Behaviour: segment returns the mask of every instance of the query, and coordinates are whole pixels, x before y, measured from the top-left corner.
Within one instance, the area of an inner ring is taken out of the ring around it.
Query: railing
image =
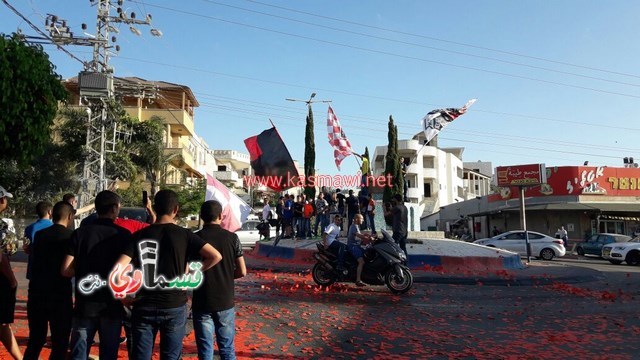
[[[124,107],[125,111],[130,115],[144,121],[148,120],[154,116],[159,117],[163,119],[163,123],[171,125],[180,125],[188,132],[183,135],[195,135],[195,130],[193,117],[187,111],[180,109],[158,109],[150,108],[128,107]]]

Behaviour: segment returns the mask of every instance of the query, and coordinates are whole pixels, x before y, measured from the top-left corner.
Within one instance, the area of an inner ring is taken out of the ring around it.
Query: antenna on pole
[[[124,135],[125,139],[130,138],[130,131],[117,131],[116,115],[111,110],[116,91],[120,94],[126,92],[130,95],[138,97],[155,97],[156,88],[147,84],[118,84],[114,79],[114,70],[109,64],[110,56],[116,56],[120,50],[120,46],[114,44],[118,41],[115,35],[121,33],[116,24],[127,24],[131,32],[141,37],[142,33],[136,26],[151,25],[152,15],[148,14],[142,19],[136,18],[136,13],[123,9],[124,0],[90,0],[90,5],[97,7],[96,34],[89,34],[87,24],[82,24],[80,33],[84,36],[74,35],[67,21],[54,14],[47,14],[45,21],[45,30],[49,35],[33,26],[42,37],[23,37],[28,41],[52,43],[65,52],[73,56],[62,46],[71,45],[93,47],[93,61],[83,62],[84,70],[78,74],[78,89],[81,105],[87,108],[87,132],[84,165],[81,179],[82,187],[79,207],[86,206],[97,193],[108,188],[105,161],[106,153],[113,151],[117,135]],[[161,37],[163,32],[152,27],[151,36]],[[111,9],[116,9],[117,16],[111,16]]]

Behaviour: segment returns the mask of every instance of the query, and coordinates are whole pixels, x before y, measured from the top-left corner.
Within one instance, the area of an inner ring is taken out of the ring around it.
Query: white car
[[[566,251],[562,240],[558,239],[539,233],[527,230],[531,249],[531,256],[541,258],[544,260],[551,260],[555,257],[561,257],[565,255]],[[477,240],[474,243],[476,244],[499,248],[518,253],[520,256],[527,256],[525,237],[525,233],[522,229],[503,233],[493,237]]]
[[[260,240],[260,236],[259,231],[256,227],[261,222],[257,220],[248,220],[242,225],[241,229],[235,232],[238,236],[242,246],[248,246],[252,247]],[[275,227],[270,227],[270,235],[272,240],[274,240],[276,236],[276,232]]]
[[[620,243],[612,243],[604,246],[602,250],[602,257],[607,260],[616,265],[621,264],[624,260],[629,265],[640,265],[640,237],[636,237],[628,242]]]

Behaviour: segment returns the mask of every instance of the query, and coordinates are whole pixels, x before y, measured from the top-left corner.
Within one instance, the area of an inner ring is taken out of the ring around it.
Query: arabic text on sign
[[[615,177],[609,177],[608,182],[610,183],[613,190],[640,190],[640,178]]]

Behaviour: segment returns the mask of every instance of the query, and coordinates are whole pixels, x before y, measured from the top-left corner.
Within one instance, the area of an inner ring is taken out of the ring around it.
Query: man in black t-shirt
[[[235,334],[234,279],[246,276],[246,267],[240,242],[237,235],[224,229],[220,226],[222,219],[222,206],[218,201],[210,200],[201,205],[200,215],[205,225],[196,234],[220,252],[223,258],[219,264],[204,273],[204,284],[193,292],[192,306],[194,327],[199,359],[213,359],[213,347],[214,330],[219,353],[221,359],[235,359],[234,339]]]
[[[293,206],[293,238],[301,238],[303,230],[302,227],[302,222],[304,202],[304,198],[302,195],[298,195],[296,201]]]
[[[342,216],[346,215],[345,214],[345,201],[346,197],[345,196],[341,191],[340,189],[336,189],[336,194],[337,204],[338,214]]]
[[[93,223],[80,227],[74,231],[71,237],[62,269],[62,275],[69,277],[75,277],[75,300],[71,341],[71,359],[86,359],[89,352],[92,340],[97,331],[100,339],[99,352],[100,359],[117,359],[124,310],[121,302],[115,299],[108,286],[109,276],[121,253],[131,241],[131,235],[128,230],[113,224],[119,213],[121,199],[117,194],[111,191],[106,190],[97,194],[95,201],[95,206],[98,217]]]
[[[51,352],[50,359],[65,359],[69,342],[69,337],[71,330],[71,321],[73,309],[71,279],[63,276],[60,272],[73,230],[69,229],[73,221],[74,209],[68,202],[60,201],[53,206],[52,215],[53,225],[37,232],[30,247],[31,273],[28,291],[27,312],[29,331],[29,337],[26,350],[24,355],[25,359],[38,359],[42,348],[46,341],[48,326],[51,332]]]
[[[161,190],[154,196],[154,208],[157,217],[155,223],[135,233],[134,239],[122,254],[118,262],[121,268],[133,261],[136,269],[143,270],[144,284],[133,300],[132,317],[132,359],[151,359],[156,333],[160,330],[160,359],[180,359],[187,315],[187,291],[169,287],[169,282],[184,276],[190,262],[202,259],[200,270],[203,272],[218,263],[222,258],[220,253],[191,231],[175,224],[175,218],[179,209],[178,195],[172,190]]]
[[[346,200],[347,205],[348,221],[348,227],[350,227],[353,222],[353,219],[356,214],[359,213],[360,205],[358,197],[354,195],[354,194],[353,190],[349,190],[348,195],[349,193],[349,196]]]
[[[385,216],[391,215],[393,220],[392,221],[393,239],[408,256],[406,244],[408,233],[408,212],[407,208],[404,204],[402,195],[398,194],[395,194],[391,202],[393,207],[389,209],[385,209]]]

